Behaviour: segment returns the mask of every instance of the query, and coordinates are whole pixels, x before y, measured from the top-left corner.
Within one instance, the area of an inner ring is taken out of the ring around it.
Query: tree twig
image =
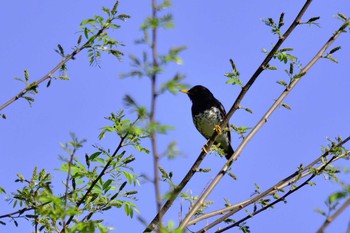
[[[155,124],[156,107],[156,103],[158,95],[157,86],[157,82],[158,58],[158,47],[157,41],[158,43],[158,36],[157,38],[158,32],[157,27],[152,27],[152,41],[151,45],[152,55],[152,69],[153,71],[151,77],[151,103],[150,120],[150,124]],[[159,213],[161,209],[162,202],[162,198],[160,188],[159,166],[159,162],[160,158],[157,147],[157,133],[155,129],[152,129],[150,137],[151,137],[151,142],[153,157],[154,186],[156,199],[156,204],[157,212]],[[152,0],[152,18],[155,19],[157,18],[157,0]],[[162,222],[162,215],[159,215],[159,221],[158,232],[160,232],[162,227],[161,228]]]
[[[55,72],[57,71],[65,64],[69,61],[73,59],[78,54],[85,49],[90,47],[93,42],[97,38],[103,33],[110,27],[111,23],[115,18],[111,18],[107,20],[107,21],[99,31],[95,34],[90,37],[82,46],[78,47],[70,54],[64,57],[54,68],[41,78],[37,81],[35,81],[30,84],[16,95],[0,106],[0,111],[2,110],[14,102],[22,97],[29,91],[34,87],[37,87],[45,81],[52,78]],[[118,0],[117,2],[114,4],[117,4]]]
[[[310,164],[303,168],[297,171],[285,178],[275,184],[263,192],[254,197],[242,202],[220,210],[215,211],[215,213],[223,213],[227,212],[227,213],[206,226],[196,233],[203,233],[227,219],[234,214],[243,209],[269,195],[273,195],[279,191],[284,189],[284,188],[293,184],[297,181],[304,178],[310,174],[314,175],[315,170],[322,172],[324,164],[314,167],[315,163],[311,162]],[[334,162],[349,155],[350,151],[348,151],[343,154],[338,156],[333,156],[331,162]],[[346,143],[350,140],[350,136],[336,145],[332,146],[331,150],[332,149],[340,147]],[[327,151],[315,160],[320,162],[329,155],[329,151]],[[194,224],[199,221],[195,219],[188,223],[190,224]],[[200,220],[207,218],[205,215],[200,217],[199,216]],[[207,217],[212,217],[213,215],[211,214]],[[313,167],[314,171],[311,170]]]
[[[76,152],[76,148],[74,145],[74,148],[71,154],[70,153],[70,158],[68,162],[68,170],[66,180],[65,187],[64,204],[64,210],[66,211],[68,199],[69,187],[69,181],[71,177],[71,167],[73,163],[74,157]],[[65,216],[62,220],[62,224],[64,230],[66,226]]]
[[[116,156],[119,151],[123,146],[123,144],[128,135],[128,133],[126,133],[121,139],[116,149],[112,155],[109,160],[103,168],[96,179],[92,181],[91,185],[90,186],[85,193],[81,199],[76,203],[76,207],[78,208],[86,199],[94,187],[97,183],[102,177],[104,175],[105,175],[106,170],[107,170],[112,162],[114,157]],[[71,215],[66,222],[66,226],[68,226],[73,219],[75,215]],[[61,233],[65,232],[65,228],[62,228]],[[125,151],[124,151],[121,153],[125,153]]]
[[[242,223],[256,215],[260,213],[278,203],[285,200],[288,196],[295,192],[306,185],[309,184],[310,181],[318,175],[314,173],[309,177],[309,178],[299,185],[296,186],[292,189],[291,189],[285,194],[281,197],[267,205],[260,209],[250,214],[238,221],[231,225],[216,231],[215,233],[220,233],[228,230],[234,227],[238,226]],[[333,162],[335,161],[333,160],[339,156],[333,156],[331,159],[324,164],[321,165],[318,171],[319,172],[323,171],[327,166]],[[345,153],[348,154],[349,152]]]
[[[347,199],[337,211],[332,215],[326,218],[326,219],[319,229],[318,229],[317,233],[323,233],[328,226],[341,214],[344,210],[350,206],[350,198],[348,199]]]
[[[322,161],[322,159],[329,155],[329,151],[328,151],[303,168],[295,172],[281,180],[272,186],[270,188],[254,197],[233,205],[202,215],[199,217],[190,221],[187,225],[193,225],[202,220],[221,214],[228,212],[230,212],[221,217],[216,221],[219,223],[230,217],[231,215],[248,206],[267,196],[272,195],[290,185],[296,182],[297,179],[301,179],[311,174],[312,172],[310,169],[314,167],[318,163]],[[350,140],[350,136],[336,145],[331,148],[341,147]],[[342,158],[350,153],[350,152],[344,154],[344,156],[339,156],[332,161],[335,161]],[[320,166],[319,166],[314,169],[320,169]],[[207,225],[207,230],[210,224]]]

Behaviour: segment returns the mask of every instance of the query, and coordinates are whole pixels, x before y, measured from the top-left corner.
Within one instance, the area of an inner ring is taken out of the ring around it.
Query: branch
[[[69,181],[71,177],[71,167],[73,163],[74,157],[76,152],[76,148],[75,145],[71,154],[70,153],[70,158],[68,162],[68,169],[65,186],[64,204],[64,209],[66,212],[68,199],[69,189]],[[63,229],[65,229],[66,225],[65,216],[62,220]]]
[[[102,177],[104,175],[105,175],[106,170],[108,169],[113,160],[113,159],[117,154],[119,150],[123,147],[123,143],[127,137],[128,135],[128,133],[126,133],[121,139],[116,149],[110,158],[110,159],[106,164],[98,176],[91,184],[87,191],[86,191],[84,195],[76,204],[76,208],[78,208],[86,199],[94,187],[97,183]],[[73,219],[74,217],[74,215],[73,215],[68,218],[68,219],[65,226],[68,226]],[[65,232],[65,228],[64,226],[60,232],[60,233],[64,233]],[[125,151],[121,152],[124,153],[125,153]]]
[[[308,0],[303,7],[293,22],[287,30],[279,39],[275,45],[255,72],[248,82],[242,89],[236,100],[229,111],[224,120],[221,122],[220,127],[223,128],[227,123],[232,116],[234,112],[238,109],[241,102],[244,97],[257,78],[261,73],[268,65],[271,60],[282,44],[288,37],[295,28],[296,26],[300,24],[300,20],[312,1],[313,0]],[[207,143],[203,146],[204,150],[202,150],[199,156],[183,179],[180,183],[172,192],[169,198],[162,208],[143,232],[151,232],[159,222],[159,216],[163,216],[169,209],[178,195],[195,173],[198,169],[199,166],[206,155],[206,151],[210,151],[211,147],[218,136],[218,134],[215,130],[212,136]],[[237,156],[232,157],[227,163],[229,166],[233,161],[237,159],[243,148],[239,149],[234,154]],[[189,222],[189,218],[185,220]],[[196,207],[197,210],[200,205]],[[195,212],[194,210],[191,215]],[[229,167],[228,165],[226,171]],[[204,200],[202,198],[201,202]],[[183,226],[180,227],[183,228]]]
[[[318,229],[317,233],[323,233],[328,226],[343,212],[346,208],[350,206],[350,199],[347,199],[339,209],[332,215],[326,218],[326,219],[319,229]]]
[[[281,180],[274,185],[270,187],[270,188],[254,197],[241,202],[221,209],[202,215],[199,217],[190,221],[189,221],[188,225],[193,225],[202,220],[221,214],[228,212],[225,216],[220,217],[217,221],[219,223],[230,217],[231,215],[236,213],[240,210],[252,204],[257,202],[258,200],[270,195],[273,195],[279,191],[301,179],[311,174],[312,174],[311,168],[312,168],[324,158],[329,154],[325,153],[316,159],[304,168],[297,171],[293,173],[287,177]],[[343,154],[343,155],[339,156],[332,161],[334,162],[350,154],[350,150],[349,152]],[[346,142],[350,140],[350,136],[333,148],[344,145]],[[320,169],[321,165],[320,166],[313,169]],[[210,223],[206,228],[208,230]]]
[[[272,59],[275,53],[281,45],[295,28],[299,24],[302,17],[313,0],[307,0],[303,7],[299,13],[285,33],[281,36],[276,44],[256,71],[245,86],[242,89],[239,95],[223,121],[221,122],[220,127],[224,127],[228,122],[230,118],[233,114],[239,107],[241,101],[250,88],[264,69],[266,69],[270,60]],[[210,184],[207,188],[198,199],[191,209],[180,224],[179,228],[182,229],[186,226],[192,217],[198,209],[203,204],[205,200],[213,190],[218,183],[226,173],[233,161],[237,160],[244,147],[248,144],[251,139],[262,126],[266,121],[267,118],[261,121],[250,133],[243,141],[228,161],[224,166],[218,173],[214,180]],[[215,132],[207,144],[209,149],[219,133]],[[269,111],[267,117],[281,104],[277,100]],[[290,90],[286,92],[286,95],[279,101],[282,101],[289,92]]]
[[[238,221],[231,225],[216,231],[216,233],[220,233],[232,228],[238,226],[242,223],[256,215],[260,213],[278,203],[282,201],[285,201],[286,197],[287,197],[309,183],[312,179],[316,177],[317,175],[318,174],[314,173],[306,180],[301,184],[288,191],[287,193],[273,202],[256,211],[251,214],[250,214]],[[339,156],[334,156],[326,163],[320,166],[319,170],[317,171],[319,172],[323,171],[330,163],[334,162],[335,158],[345,156],[349,154],[349,152],[347,152]]]
[[[28,92],[34,88],[32,87],[37,87],[45,81],[53,77],[53,74],[69,61],[75,58],[75,56],[85,49],[91,47],[91,46],[96,38],[103,34],[106,30],[110,28],[112,21],[116,19],[117,18],[113,17],[107,20],[107,21],[99,31],[88,39],[87,42],[80,47],[76,48],[72,53],[66,56],[64,56],[64,59],[60,62],[50,71],[45,75],[37,81],[34,81],[12,98],[0,106],[0,111],[2,110],[22,97]],[[118,1],[114,4],[117,5]]]
[[[151,124],[155,123],[155,117],[157,94],[157,75],[158,65],[157,36],[158,32],[156,27],[152,27],[152,43],[151,45],[153,62],[152,60],[152,69],[153,71],[151,77],[151,103],[150,122]],[[160,157],[157,148],[157,137],[155,129],[152,128],[150,138],[151,136],[151,143],[153,155],[154,185],[156,197],[156,202],[157,212],[159,213],[161,209],[162,202],[162,198],[160,188],[159,167],[159,161]],[[152,0],[152,18],[155,19],[157,18],[157,0]],[[158,230],[161,231],[162,215],[159,215],[159,225]]]
[[[315,167],[316,163],[322,162],[330,153],[333,149],[341,147],[350,140],[350,136],[333,146],[331,148],[316,159],[305,167],[293,173],[287,177],[278,182],[265,191],[250,199],[214,212],[207,215],[204,215],[196,219],[192,220],[189,224],[194,224],[206,218],[214,216],[213,213],[222,213],[229,212],[222,216],[202,229],[196,232],[198,233],[202,233],[207,231],[216,225],[222,222],[228,218],[242,209],[252,204],[257,202],[261,199],[269,195],[273,195],[286,187],[296,183],[299,180],[311,174],[315,175],[314,171],[321,172],[324,168],[324,164],[329,164],[330,162],[334,162],[349,155],[350,151],[348,151],[338,156],[334,156],[327,162]],[[276,200],[283,200],[284,196],[278,199]],[[294,186],[292,190],[296,189]],[[241,224],[244,221],[240,221]]]
[[[45,202],[38,206],[26,207],[21,209],[14,212],[8,213],[9,214],[0,215],[0,219],[3,218],[17,218],[19,217],[24,213],[28,211],[33,210],[39,207],[41,207],[50,203],[52,202]],[[17,217],[13,217],[14,215],[18,215]]]

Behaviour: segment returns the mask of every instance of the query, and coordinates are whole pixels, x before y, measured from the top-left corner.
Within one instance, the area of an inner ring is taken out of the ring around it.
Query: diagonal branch
[[[221,122],[220,127],[223,128],[227,123],[233,114],[239,107],[242,100],[246,94],[263,70],[267,68],[269,63],[282,44],[288,37],[291,33],[300,23],[302,17],[313,0],[307,0],[306,2],[296,17],[293,22],[284,34],[280,38],[250,79],[247,83],[242,89],[239,95],[234,103],[223,121]],[[172,192],[169,198],[158,213],[144,231],[145,232],[151,232],[159,222],[159,216],[163,216],[169,209],[173,203],[176,198],[192,177],[197,171],[199,166],[207,153],[204,151],[209,151],[214,142],[218,136],[218,134],[215,130],[214,133],[208,142],[204,146],[205,150],[202,151],[188,172],[180,183]],[[235,154],[236,156],[230,159],[226,164],[231,164],[235,160],[236,160],[241,151],[237,152],[236,150]],[[188,221],[189,219],[185,220]]]
[[[263,118],[253,130],[249,134],[242,142],[226,164],[224,166],[218,173],[214,179],[198,199],[184,219],[179,226],[182,230],[186,226],[194,214],[213,190],[218,183],[226,173],[233,161],[237,160],[244,148],[261,127],[265,124],[267,119],[272,113],[281,103],[284,98],[285,98],[292,88],[291,88],[284,92],[284,94],[280,100],[275,102],[270,109],[267,114],[266,113],[267,118]],[[222,127],[227,123],[229,119],[232,115],[239,107],[241,101],[245,95],[262,71],[267,67],[269,62],[273,56],[280,46],[300,22],[303,15],[312,1],[308,0],[303,7],[291,25],[288,29],[282,36],[257,70],[252,77],[248,82],[242,89],[240,93],[235,102],[228,113],[226,117],[220,125]],[[214,143],[210,140],[207,144],[210,146]],[[215,132],[211,139],[218,137]],[[303,74],[311,67],[307,66]]]
[[[231,225],[221,229],[217,231],[214,232],[219,233],[220,233],[228,230],[239,225],[247,220],[271,207],[280,202],[283,201],[290,195],[306,185],[313,179],[318,175],[314,172],[311,176],[302,183],[301,184],[296,186],[281,197],[267,205],[260,209],[250,214],[238,221]],[[338,155],[333,156],[330,160],[323,164],[318,168],[318,172],[322,172],[328,165],[335,161],[335,159],[339,157],[343,157],[349,154],[349,151],[341,155],[336,156]]]
[[[75,58],[75,56],[85,49],[90,48],[93,43],[95,39],[102,35],[106,30],[110,28],[112,21],[117,19],[113,17],[106,20],[108,21],[103,25],[103,27],[98,30],[96,34],[92,35],[82,46],[78,47],[70,54],[64,57],[61,62],[58,63],[54,68],[41,78],[37,81],[35,81],[30,84],[16,95],[0,106],[0,111],[2,110],[22,97],[28,92],[34,88],[32,87],[37,87],[45,81],[52,78],[55,72],[57,71],[65,64],[69,61]],[[114,5],[118,4],[118,1],[114,4]]]
[[[318,230],[316,233],[323,233],[328,226],[341,214],[344,210],[350,206],[350,198],[343,203],[343,204],[334,214],[326,218],[326,219],[322,225]]]
[[[185,227],[188,223],[193,215],[202,204],[225,174],[229,168],[228,163],[237,159],[243,149],[248,143],[251,139],[262,127],[267,121],[267,120],[276,109],[280,106],[282,102],[291,91],[301,79],[311,68],[322,56],[329,47],[344,31],[350,24],[350,20],[346,20],[341,26],[327,41],[324,45],[316,54],[306,66],[300,70],[299,74],[295,76],[297,77],[290,84],[282,93],[279,97],[262,118],[247,136],[242,142],[234,154],[224,167],[220,170],[216,176],[203,193],[198,199],[198,201],[194,204],[192,208],[186,216],[182,223],[180,224],[180,228]]]
[[[293,173],[287,177],[278,182],[263,192],[252,198],[239,203],[214,212],[207,215],[202,216],[189,222],[189,225],[195,224],[197,222],[206,218],[214,216],[214,213],[219,214],[227,212],[227,213],[206,226],[202,229],[196,233],[202,233],[207,231],[225,220],[242,209],[254,203],[267,196],[272,195],[285,188],[295,183],[299,180],[311,174],[314,175],[316,170],[318,173],[323,170],[324,163],[315,167],[314,166],[318,163],[322,162],[330,153],[333,149],[340,148],[350,140],[350,135],[347,138],[341,141],[337,144],[332,146],[331,148],[305,167]],[[334,162],[349,155],[350,151],[348,151],[340,155],[334,156],[329,160],[328,159],[327,164],[330,162]]]

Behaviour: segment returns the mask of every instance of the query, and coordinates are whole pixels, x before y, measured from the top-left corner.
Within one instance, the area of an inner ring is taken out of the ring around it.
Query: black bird
[[[197,85],[188,90],[179,90],[182,92],[187,94],[192,102],[192,118],[195,126],[200,133],[207,139],[211,137],[217,127],[226,115],[226,112],[222,104],[213,95],[205,86]],[[219,144],[219,148],[223,150],[227,159],[229,159],[234,152],[231,146],[231,136],[229,130],[223,130],[214,143]],[[227,124],[227,128],[229,128],[229,124]]]

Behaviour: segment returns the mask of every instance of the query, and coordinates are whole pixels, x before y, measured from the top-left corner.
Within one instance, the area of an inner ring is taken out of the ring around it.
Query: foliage
[[[131,122],[125,118],[122,111],[116,114],[112,113],[112,117],[107,118],[113,122],[113,126],[107,126],[102,129],[101,135],[105,136],[105,132],[112,133],[116,133],[120,139],[120,143],[112,154],[109,149],[104,149],[95,145],[96,151],[90,154],[85,154],[84,159],[80,158],[77,154],[82,147],[85,140],[80,140],[73,134],[71,134],[72,140],[67,143],[62,145],[63,150],[69,155],[61,158],[63,162],[59,171],[65,173],[67,178],[63,184],[65,191],[63,195],[59,194],[55,194],[52,184],[54,181],[52,175],[43,170],[34,169],[32,177],[28,179],[19,173],[15,182],[23,184],[23,187],[12,194],[8,201],[13,204],[13,208],[20,207],[21,209],[14,213],[2,217],[11,218],[16,226],[18,226],[18,219],[24,219],[31,220],[36,230],[50,232],[56,231],[61,232],[95,232],[97,229],[102,232],[110,231],[110,227],[105,226],[103,218],[99,217],[99,213],[102,213],[112,208],[123,209],[127,216],[134,217],[134,212],[138,212],[134,202],[137,194],[137,190],[129,189],[139,184],[138,176],[135,174],[131,165],[135,159],[133,155],[127,153],[124,149],[129,146],[133,146],[137,148],[141,151],[147,151],[147,149],[140,146],[140,140],[145,137],[139,128],[135,125],[137,121]],[[6,224],[3,220],[1,224]]]

